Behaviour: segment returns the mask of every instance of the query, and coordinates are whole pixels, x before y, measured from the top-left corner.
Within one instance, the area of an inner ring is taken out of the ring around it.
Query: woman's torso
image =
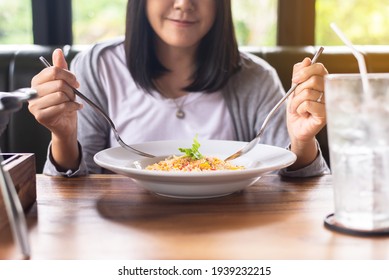
[[[125,55],[123,45],[118,45],[108,51],[103,52],[99,60],[99,78],[108,100],[108,111],[123,139],[131,143],[140,143],[146,141],[177,139],[191,139],[197,134],[200,139],[218,139],[233,140],[235,134],[230,114],[225,101],[220,91],[211,94],[201,93],[189,93],[185,96],[175,99],[169,99],[154,91],[150,94],[137,87],[126,66]],[[175,115],[179,108],[186,114],[184,118],[180,119]],[[111,132],[110,140],[112,146],[118,146]]]

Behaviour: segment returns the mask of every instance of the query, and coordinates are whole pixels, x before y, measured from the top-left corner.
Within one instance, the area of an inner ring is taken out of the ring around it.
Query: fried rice
[[[145,168],[146,170],[163,171],[182,171],[186,172],[201,171],[210,171],[233,170],[242,170],[246,168],[244,166],[234,165],[227,161],[222,160],[216,157],[203,157],[199,159],[194,159],[185,155],[183,156],[174,156],[174,155],[166,159],[157,163],[149,165]]]

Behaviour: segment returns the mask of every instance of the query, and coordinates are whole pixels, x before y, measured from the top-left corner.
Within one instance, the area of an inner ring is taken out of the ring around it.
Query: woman
[[[239,52],[233,29],[230,0],[128,0],[125,39],[97,44],[91,49],[80,54],[72,61],[71,72],[67,70],[67,64],[60,49],[53,52],[53,66],[43,70],[32,79],[32,87],[37,90],[40,98],[30,101],[29,109],[39,122],[51,131],[52,138],[44,173],[71,176],[103,172],[93,161],[94,153],[112,146],[118,146],[108,124],[88,106],[84,107],[76,101],[71,86],[76,87],[106,111],[113,120],[125,142],[134,143],[154,140],[179,139],[192,139],[197,132],[200,138],[250,141],[259,129],[268,112],[282,97],[284,91],[275,70],[264,61],[254,56]],[[315,136],[325,124],[326,120],[324,104],[316,101],[324,90],[323,77],[327,72],[324,66],[319,64],[310,65],[310,59],[306,58],[294,67],[292,83],[301,83],[289,101],[287,114],[281,109],[266,129],[261,143],[286,147],[290,142],[290,148],[297,156],[296,162],[281,173],[291,176],[310,176],[329,171],[321,155]]]

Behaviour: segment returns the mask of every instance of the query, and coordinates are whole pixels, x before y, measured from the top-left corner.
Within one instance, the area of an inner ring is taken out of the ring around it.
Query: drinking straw
[[[362,80],[362,84],[363,90],[366,94],[370,94],[370,90],[368,81],[366,65],[364,57],[362,53],[356,49],[356,48],[337,26],[334,22],[330,24],[331,27],[338,36],[343,42],[344,44],[350,48],[352,52],[358,63],[358,65]]]

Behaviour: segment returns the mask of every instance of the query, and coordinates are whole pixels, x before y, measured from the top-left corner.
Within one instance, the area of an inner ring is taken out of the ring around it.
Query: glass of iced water
[[[387,74],[367,74],[364,81],[369,83],[367,89],[363,86],[361,74],[330,74],[325,77],[325,99],[327,115],[327,126],[329,145],[331,169],[333,181],[335,208],[334,219],[336,223],[346,228],[365,231],[389,230],[389,73]]]

